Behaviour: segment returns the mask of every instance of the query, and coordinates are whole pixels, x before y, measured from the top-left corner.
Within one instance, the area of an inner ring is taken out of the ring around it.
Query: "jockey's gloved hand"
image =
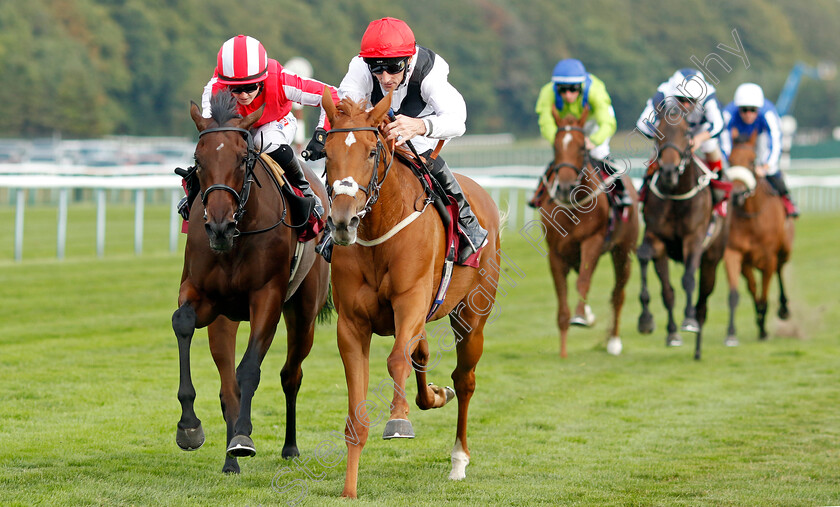
[[[314,133],[305,150],[303,156],[307,160],[317,160],[325,157],[325,149],[324,149],[327,133],[325,129],[319,127],[315,129]]]

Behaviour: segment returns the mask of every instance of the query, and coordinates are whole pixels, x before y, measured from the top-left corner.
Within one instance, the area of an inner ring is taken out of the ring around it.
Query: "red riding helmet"
[[[267,53],[263,46],[257,39],[242,34],[225,41],[218,53],[216,70],[219,83],[232,86],[259,82],[265,80],[267,76]]]
[[[412,56],[416,51],[414,34],[410,28],[404,21],[389,17],[372,21],[367,28],[362,38],[360,56],[364,58],[391,58]]]

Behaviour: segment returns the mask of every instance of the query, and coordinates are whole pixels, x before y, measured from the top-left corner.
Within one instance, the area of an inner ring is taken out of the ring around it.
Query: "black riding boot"
[[[279,163],[290,183],[301,190],[305,198],[311,198],[315,200],[315,205],[313,211],[317,219],[321,219],[325,213],[320,199],[311,188],[309,183],[306,179],[302,168],[291,147],[285,144],[268,154]]]
[[[632,200],[628,194],[620,174],[613,181],[614,187],[612,192],[610,192],[616,206],[621,207],[628,207],[632,205]],[[608,162],[600,159],[592,158],[593,163],[602,173],[602,175],[611,176],[619,172],[619,170],[615,168]]]
[[[779,171],[771,175],[766,175],[767,180],[773,188],[782,198],[785,202],[786,213],[790,216],[794,217],[798,217],[800,213],[790,194],[789,190],[784,180],[783,174]]]
[[[184,220],[189,220],[191,206],[194,201],[196,196],[200,193],[200,184],[195,173],[197,167],[193,166],[186,169],[180,168],[176,168],[174,172],[185,180],[186,188],[186,196],[181,199],[177,206],[177,210]]]
[[[469,244],[461,246],[457,262],[462,263],[471,255],[484,245],[487,238],[488,232],[482,228],[464,196],[461,188],[451,171],[441,157],[437,157],[431,167],[430,172],[440,184],[446,193],[455,199],[459,208],[459,222]]]

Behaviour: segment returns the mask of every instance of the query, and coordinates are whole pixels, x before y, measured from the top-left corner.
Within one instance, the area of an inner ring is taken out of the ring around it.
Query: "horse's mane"
[[[238,112],[236,99],[226,88],[212,95],[210,101],[211,118],[220,126],[224,125],[229,121],[236,118],[242,118]]]

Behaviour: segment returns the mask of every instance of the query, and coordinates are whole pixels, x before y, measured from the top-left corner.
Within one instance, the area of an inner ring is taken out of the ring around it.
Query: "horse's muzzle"
[[[205,229],[209,240],[210,248],[217,252],[228,252],[232,247],[236,229],[236,222],[230,220],[219,223],[215,222],[209,222],[205,223]]]
[[[334,221],[331,215],[327,219],[328,227],[331,232],[332,238],[336,245],[345,246],[355,243],[357,236],[357,231],[360,219],[356,214],[348,220],[340,220]]]

